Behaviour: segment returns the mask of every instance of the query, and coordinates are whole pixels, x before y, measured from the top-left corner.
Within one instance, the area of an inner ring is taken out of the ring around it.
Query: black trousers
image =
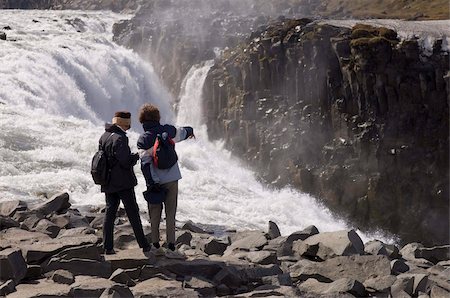
[[[140,247],[143,248],[150,246],[144,234],[139,212],[139,208],[137,204],[134,188],[129,189],[113,193],[106,193],[106,207],[103,230],[103,246],[105,250],[109,250],[113,249],[113,239],[114,223],[116,218],[116,214],[121,200],[122,201],[127,215],[134,232],[137,241]]]

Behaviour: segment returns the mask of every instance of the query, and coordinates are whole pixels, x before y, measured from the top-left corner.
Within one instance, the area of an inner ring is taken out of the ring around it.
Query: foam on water
[[[213,143],[208,140],[201,107],[203,83],[213,61],[192,67],[184,81],[176,120],[172,111],[172,100],[155,75],[151,66],[134,53],[112,43],[111,24],[122,18],[131,17],[108,12],[44,11],[2,11],[0,15],[0,27],[8,25],[14,29],[7,32],[9,41],[1,42],[0,51],[0,167],[0,201],[19,198],[28,201],[34,200],[41,194],[68,191],[75,206],[104,205],[104,197],[93,183],[89,172],[90,160],[97,147],[98,138],[103,131],[103,122],[109,120],[113,112],[120,109],[130,110],[135,117],[140,104],[150,102],[159,106],[164,122],[175,122],[179,125],[192,125],[198,138],[177,144],[183,178],[180,182],[178,220],[183,221],[190,219],[196,222],[245,229],[266,229],[268,220],[276,221],[285,235],[314,223],[322,232],[349,228],[345,222],[336,219],[312,197],[289,188],[271,190],[259,183],[252,172],[244,167],[226,151],[220,142]],[[138,203],[143,211],[147,209],[142,194],[146,185],[137,165],[135,169],[139,183],[136,189]],[[138,132],[142,129],[134,125],[135,132],[129,132],[131,148],[135,151]],[[361,234],[366,241],[368,236]]]

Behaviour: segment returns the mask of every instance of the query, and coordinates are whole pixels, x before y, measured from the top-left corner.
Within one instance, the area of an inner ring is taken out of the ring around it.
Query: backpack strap
[[[99,150],[102,150],[106,152],[104,147],[109,139],[113,136],[111,135],[114,135],[114,132],[112,133],[108,136],[104,142],[105,143],[99,143]]]

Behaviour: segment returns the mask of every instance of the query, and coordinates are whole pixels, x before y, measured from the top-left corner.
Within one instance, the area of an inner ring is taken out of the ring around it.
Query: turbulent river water
[[[212,61],[192,67],[185,79],[176,113],[173,108],[175,103],[158,79],[150,65],[133,52],[112,42],[112,26],[114,22],[132,16],[103,12],[57,11],[0,11],[0,28],[10,26],[11,30],[6,31],[9,40],[0,42],[0,201],[19,199],[31,202],[42,196],[64,191],[69,192],[73,206],[104,205],[104,197],[93,183],[89,172],[90,160],[96,149],[105,121],[110,121],[113,111],[127,109],[136,117],[140,105],[148,101],[160,107],[163,122],[194,126],[197,139],[176,144],[183,178],[180,182],[180,192],[177,219],[181,222],[189,220],[210,225],[217,230],[227,227],[242,229],[266,229],[269,220],[276,221],[284,235],[314,224],[322,231],[332,231],[350,228],[346,223],[335,218],[312,197],[289,188],[271,190],[260,183],[252,172],[244,167],[225,150],[221,142],[209,142],[202,119],[202,86]],[[142,211],[147,211],[142,193],[146,184],[137,165],[135,171],[138,177],[137,199]],[[136,152],[136,142],[141,129],[135,120],[129,134],[132,150]],[[360,233],[364,241],[375,237]],[[148,223],[147,218],[143,213],[144,223]]]

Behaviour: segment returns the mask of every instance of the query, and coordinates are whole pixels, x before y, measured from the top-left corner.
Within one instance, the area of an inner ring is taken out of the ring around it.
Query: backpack
[[[99,144],[99,149],[94,155],[92,159],[91,168],[91,174],[95,184],[104,186],[108,184],[109,181],[111,168],[109,166],[108,157],[102,145],[103,144]],[[104,144],[105,144],[114,133],[111,133],[105,141]]]
[[[155,142],[153,148],[153,161],[155,166],[159,169],[168,169],[172,167],[176,163],[178,159],[175,149],[175,142],[169,137],[167,132],[163,132],[162,134],[157,134]]]

